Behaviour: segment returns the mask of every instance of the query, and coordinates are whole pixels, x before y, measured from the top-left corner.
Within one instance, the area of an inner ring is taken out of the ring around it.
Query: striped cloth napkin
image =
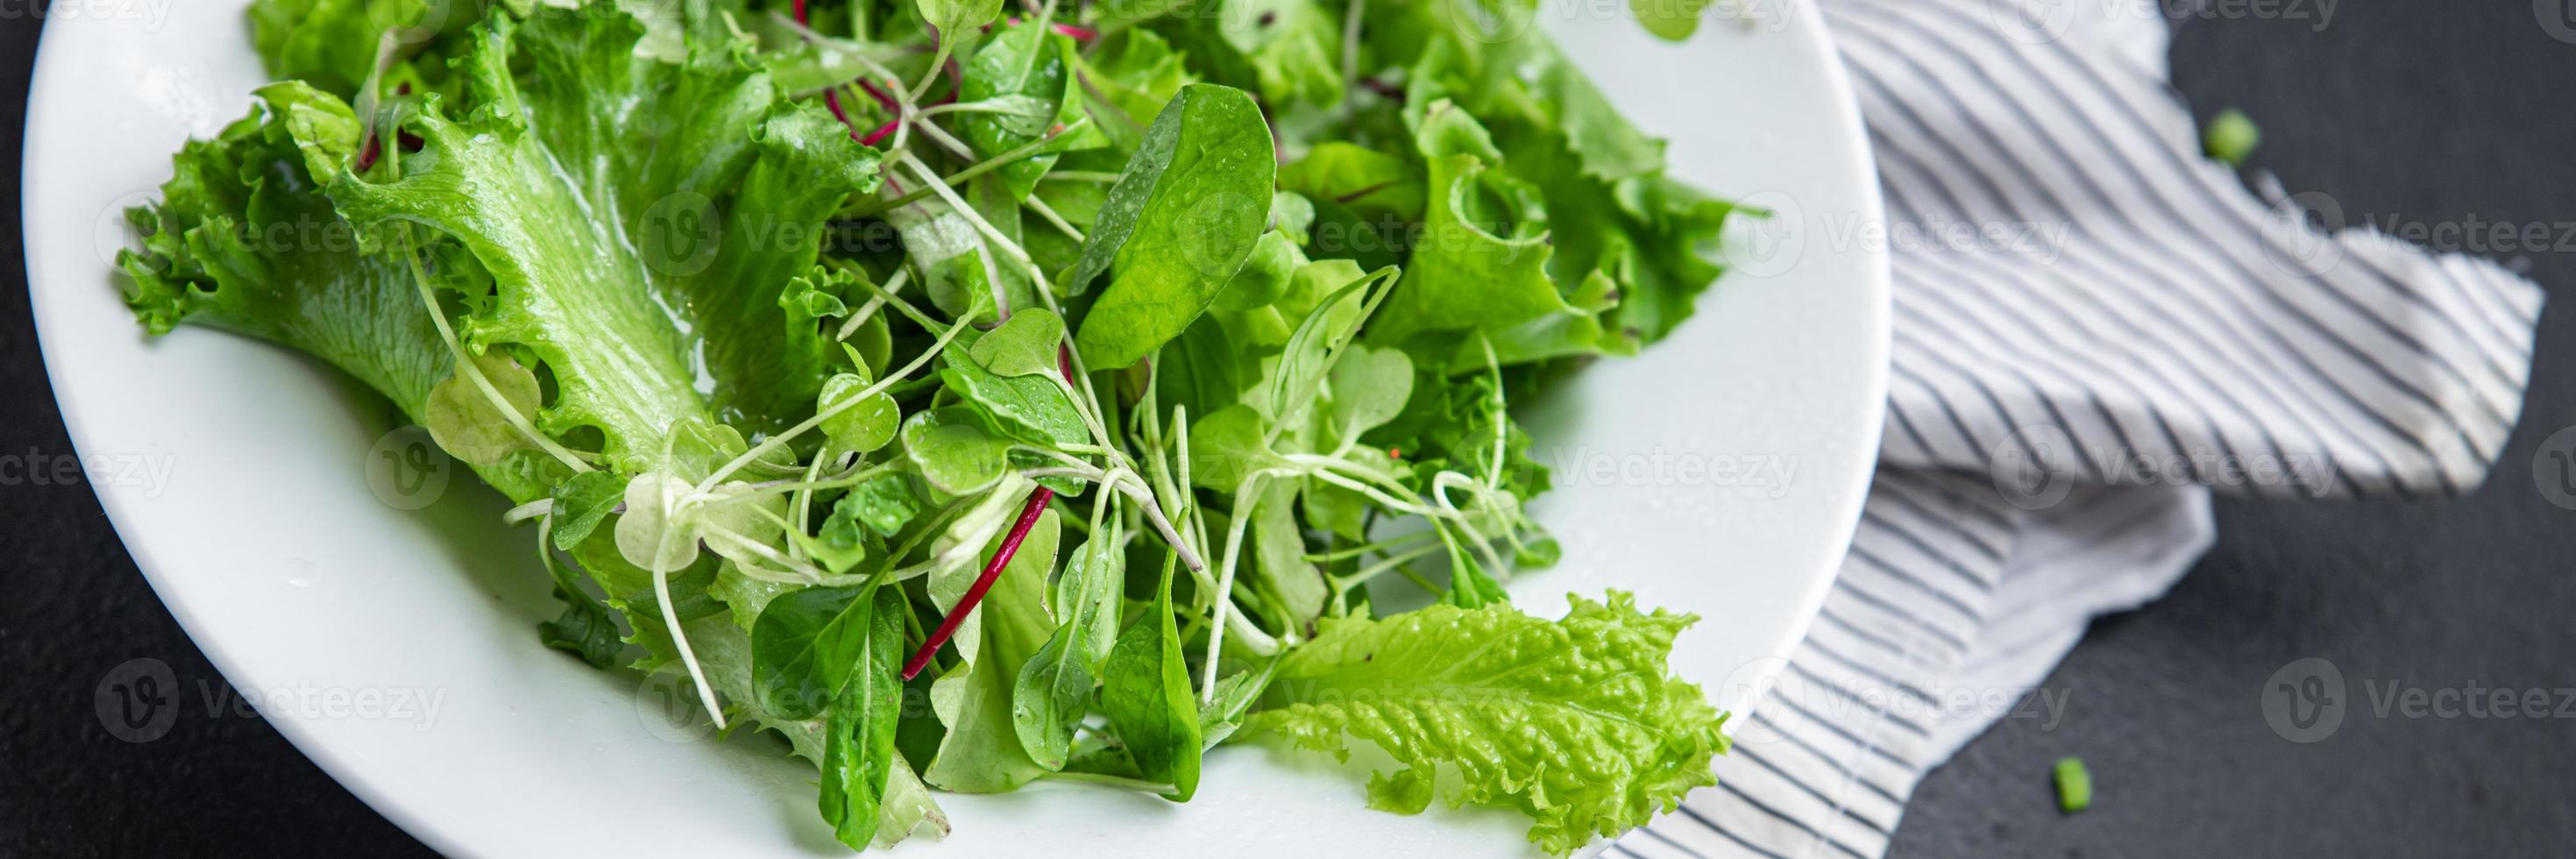
[[[2499,452],[2521,407],[2542,291],[2482,259],[2433,255],[2366,231],[2319,232],[2310,225],[2331,200],[2257,198],[2230,168],[2202,159],[2193,117],[2165,81],[2168,23],[2154,0],[1820,0],[1819,6],[1849,68],[1878,160],[1890,236],[1977,236],[1971,240],[1894,242],[1893,368],[1882,464],[1846,562],[1810,634],[1751,712],[1714,788],[1695,792],[1680,810],[1617,840],[1606,855],[1653,858],[1882,856],[1917,782],[1998,718],[2063,707],[2040,683],[2097,614],[2135,607],[2162,595],[2212,543],[2211,491],[2265,499],[2442,496],[2475,487]]]

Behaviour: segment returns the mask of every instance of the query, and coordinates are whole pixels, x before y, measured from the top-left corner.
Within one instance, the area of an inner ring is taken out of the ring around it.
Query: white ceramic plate
[[[194,640],[288,738],[366,801],[436,848],[474,855],[732,856],[839,853],[814,811],[813,770],[759,742],[717,743],[660,717],[660,696],[541,647],[532,626],[556,611],[522,532],[499,524],[502,501],[458,468],[433,469],[425,485],[388,466],[420,439],[359,385],[284,349],[195,328],[147,342],[121,304],[109,261],[127,239],[117,212],[152,196],[179,145],[242,115],[261,77],[238,0],[125,4],[129,17],[54,17],[45,31],[26,135],[24,218],[36,320],[62,411],[85,462],[148,466],[91,478],[129,550]],[[1675,666],[1734,711],[1804,633],[1846,548],[1871,471],[1881,420],[1887,337],[1887,262],[1866,243],[1829,241],[1880,211],[1859,117],[1818,15],[1806,4],[1756,4],[1772,15],[1749,26],[1714,19],[1687,45],[1657,43],[1619,14],[1625,2],[1553,0],[1543,21],[1631,118],[1669,140],[1673,174],[1703,188],[1780,211],[1772,226],[1736,237],[1742,260],[1679,333],[1636,359],[1599,362],[1531,420],[1559,488],[1537,511],[1565,545],[1563,565],[1511,584],[1525,609],[1555,616],[1567,591],[1635,590],[1644,604],[1696,611],[1706,619],[1678,643]],[[1213,856],[1502,855],[1528,852],[1516,814],[1436,811],[1413,819],[1365,810],[1354,774],[1257,747],[1224,747],[1210,757],[1199,796],[1185,807],[1123,792],[1041,784],[1009,796],[940,798],[956,829],[945,841],[906,843],[910,855]]]

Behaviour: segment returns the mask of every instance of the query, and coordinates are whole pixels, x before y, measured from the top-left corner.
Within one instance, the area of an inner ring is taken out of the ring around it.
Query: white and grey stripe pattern
[[[2167,23],[2152,0],[2052,4],[2055,15],[2034,24],[2010,0],[1822,0],[1821,9],[1851,72],[1880,166],[1888,226],[1938,238],[1969,228],[2004,239],[1895,245],[1893,372],[1881,470],[1841,574],[1812,630],[1750,713],[1714,787],[1694,793],[1679,811],[1617,840],[1606,855],[1648,858],[1882,856],[1917,780],[2002,715],[2049,706],[2032,692],[2096,616],[2160,596],[2211,543],[2211,490],[2262,498],[2411,497],[2457,494],[2482,480],[2519,414],[2542,294],[2536,286],[2481,259],[2433,256],[2365,231],[2316,232],[2304,198],[2267,206],[2228,168],[2201,159],[2194,120],[2164,80]]]

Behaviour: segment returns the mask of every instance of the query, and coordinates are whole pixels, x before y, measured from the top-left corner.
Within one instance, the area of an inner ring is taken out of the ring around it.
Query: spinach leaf
[[[1077,345],[1095,365],[1106,368],[1129,366],[1186,329],[1242,265],[1266,227],[1275,171],[1272,137],[1257,105],[1241,90],[1201,84],[1184,87],[1157,117],[1108,198],[1064,287],[1078,294],[1105,272],[1113,281],[1088,313],[1077,335]]]
[[[1215,693],[1200,709],[1200,719],[1205,734],[1204,741],[1208,748],[1222,742],[1234,733],[1254,703],[1259,700],[1288,651],[1284,649],[1257,668],[1239,671],[1218,680]]]
[[[1160,350],[1152,378],[1163,408],[1167,411],[1176,406],[1187,408],[1190,415],[1205,415],[1238,402],[1240,394],[1248,385],[1245,352],[1229,335],[1219,320],[1211,315],[1196,322]],[[1257,373],[1257,364],[1248,371]]]
[[[553,501],[552,541],[555,548],[568,551],[585,540],[622,500],[626,481],[612,472],[593,470],[576,475],[555,486],[550,495]]]
[[[814,718],[841,697],[844,685],[865,667],[862,661],[871,646],[870,611],[872,605],[867,587],[809,587],[773,597],[762,609],[750,632],[753,685],[761,709],[782,719],[800,720]]]
[[[1021,669],[1013,694],[1015,728],[1023,748],[1042,766],[1054,771],[1065,767],[1076,728],[1086,715],[1098,677],[1098,669],[1114,645],[1125,574],[1123,547],[1114,506],[1105,494],[1101,503],[1112,508],[1103,527],[1072,552],[1057,583],[1054,604],[1060,624],[1042,648]]]
[[[1184,802],[1195,792],[1203,749],[1199,711],[1190,683],[1173,612],[1171,594],[1176,557],[1167,553],[1153,606],[1128,626],[1115,643],[1108,659],[1102,702],[1112,728],[1124,744],[1145,779],[1172,784],[1174,793],[1165,798]]]
[[[818,807],[839,841],[855,850],[865,850],[877,835],[893,769],[902,767],[910,777],[909,765],[899,762],[894,742],[901,719],[901,683],[899,679],[907,603],[899,587],[879,587],[850,601],[859,614],[846,637],[856,639],[846,670],[849,676],[832,699],[826,723]]]
[[[1057,372],[1059,365],[1059,348],[1064,332],[1063,319],[1052,311],[1042,308],[1029,308],[1015,312],[1001,326],[983,334],[967,347],[968,355],[993,376],[1010,377]]]
[[[539,623],[541,642],[547,646],[579,654],[585,662],[596,668],[609,668],[623,649],[621,634],[607,607],[582,588],[577,573],[553,554],[554,550],[542,540],[537,547],[541,561],[554,580],[554,594],[566,606],[556,619]]]
[[[1070,41],[1033,22],[1010,26],[980,45],[964,67],[960,96],[963,101],[1011,106],[1007,112],[973,112],[962,114],[959,123],[963,138],[980,157],[992,158],[1044,136],[1052,119],[1060,112],[1068,91]],[[1052,151],[1035,154],[997,168],[1014,200],[1025,198],[1059,157]]]

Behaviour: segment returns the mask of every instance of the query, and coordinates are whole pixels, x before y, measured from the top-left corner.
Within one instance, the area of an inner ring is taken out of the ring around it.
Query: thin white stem
[[[916,112],[910,116],[906,126],[920,128],[923,134],[934,142],[962,159],[971,159],[975,157],[972,148]]]
[[[997,247],[1013,260],[1026,267],[1040,295],[1049,295],[1048,278],[1035,264],[1020,245],[1004,236],[950,188],[939,182],[940,178],[930,167],[908,152],[897,153],[897,159],[934,188],[936,193],[984,236],[992,246]]]
[[[835,336],[835,340],[846,340],[858,331],[867,319],[886,304],[886,296],[898,293],[910,278],[910,268],[898,266],[894,274],[888,278],[888,283],[881,288],[882,294],[872,296],[841,328]]]
[[[550,515],[554,507],[553,499],[545,498],[519,505],[506,512],[504,516],[505,524],[514,525],[532,519]]]
[[[1204,569],[1204,563],[1166,517],[1142,476],[1127,465],[1116,465],[1106,471],[1055,452],[1033,447],[1020,447],[1016,449],[1040,452],[1065,463],[1064,467],[1029,469],[1021,471],[1020,475],[1034,479],[1044,477],[1068,477],[1083,480],[1127,496],[1138,503],[1147,519],[1180,556],[1185,566],[1195,571]]]
[[[1249,518],[1247,507],[1254,491],[1259,487],[1262,475],[1256,474],[1245,479],[1234,493],[1236,512],[1231,516],[1218,576],[1212,619],[1202,678],[1202,704],[1213,703],[1219,659],[1228,617],[1232,608],[1232,591],[1241,543]]]
[[[1363,583],[1379,575],[1436,552],[1444,551],[1445,547],[1435,542],[1384,558],[1356,571],[1351,575],[1340,580],[1345,588]]]
[[[1058,214],[1038,196],[1032,194],[1023,202],[1057,229],[1078,243],[1087,241],[1085,234]]]
[[[482,374],[479,367],[462,345],[439,305],[417,253],[413,252],[405,254],[425,309],[454,357],[454,370],[474,385],[506,420],[540,449],[567,465],[576,473],[592,471],[591,466],[577,455],[538,431],[528,419],[508,403],[493,384]]]
[[[939,355],[958,335],[971,326],[962,323],[949,326],[930,347],[902,368],[885,376],[861,391],[749,449],[709,475],[697,488],[697,493],[702,495],[712,490],[722,479],[833,417],[883,392]]]
[[[736,569],[751,577],[769,581],[809,585],[818,583],[824,574],[821,569],[788,556],[764,544],[726,529],[713,527],[701,527],[700,536],[711,543],[720,542],[779,566],[779,570],[769,570],[753,564],[736,563]]]
[[[952,49],[950,34],[936,33],[937,46],[932,62],[921,80],[910,90],[909,97],[911,101],[917,102],[924,96],[935,81],[943,74]]]
[[[667,571],[656,569],[651,576],[657,603],[669,633],[711,719],[721,731],[727,724],[720,705],[684,632],[670,593]],[[688,505],[673,503],[665,489],[658,492],[664,511],[664,526],[651,559],[655,568],[664,566],[663,562],[671,547],[672,539],[679,529],[679,508]]]
[[[1383,506],[1399,512],[1431,518],[1451,518],[1439,509],[1411,503],[1391,497],[1379,489],[1334,472],[1318,470],[1308,474],[1313,478],[1360,493]]]

